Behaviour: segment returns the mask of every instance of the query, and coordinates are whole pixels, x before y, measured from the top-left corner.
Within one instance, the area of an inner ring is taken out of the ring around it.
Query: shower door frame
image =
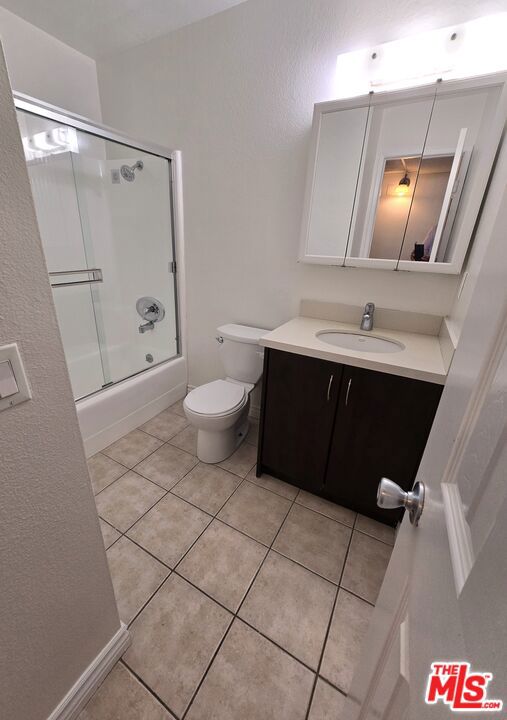
[[[171,363],[176,359],[186,357],[187,350],[186,335],[185,285],[184,258],[184,232],[182,182],[182,162],[181,151],[169,149],[160,145],[139,140],[122,133],[111,127],[97,123],[92,120],[19,92],[13,92],[15,108],[53,121],[62,123],[97,137],[124,145],[135,150],[139,150],[167,160],[169,165],[169,202],[172,233],[173,269],[176,339],[176,355],[161,361],[77,399],[76,403],[107,391],[111,388],[165,364]],[[172,275],[168,268],[168,276]]]

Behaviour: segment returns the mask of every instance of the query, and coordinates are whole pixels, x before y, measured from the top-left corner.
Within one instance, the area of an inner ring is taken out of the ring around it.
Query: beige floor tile
[[[123,536],[107,551],[107,555],[120,616],[123,622],[130,623],[137,613],[168,575],[170,571],[160,563],[141,549],[127,538]]]
[[[216,514],[241,482],[239,477],[215,465],[201,463],[196,466],[172,489],[173,493],[187,500],[210,514]]]
[[[171,444],[181,449],[194,456],[197,454],[197,430],[193,426],[189,425],[181,431],[170,440]]]
[[[290,507],[290,501],[287,500],[248,482],[244,482],[236,491],[217,516],[228,524],[249,535],[265,545],[270,545],[279,529]]]
[[[340,522],[348,526],[353,527],[356,516],[355,512],[347,508],[343,507],[311,493],[301,490],[296,500],[297,503],[322,514],[330,518]]]
[[[370,602],[375,604],[387,568],[392,550],[392,547],[360,532],[354,531],[342,579],[341,585]]]
[[[335,689],[319,678],[317,682],[308,720],[346,720],[344,713],[345,696]]]
[[[263,565],[239,612],[239,616],[307,665],[316,670],[323,647],[336,593],[336,586],[290,560],[271,551]]]
[[[143,547],[169,566],[174,568],[188,549],[211,521],[212,517],[169,493],[129,531],[128,535]]]
[[[173,574],[141,613],[131,627],[133,642],[123,659],[141,679],[149,685],[172,711],[179,717],[183,714],[191,699],[229,625],[232,615],[184,580]]]
[[[326,646],[320,673],[324,677],[346,693],[348,693],[354,672],[359,661],[363,639],[366,633],[373,609],[371,605],[345,591],[340,589]]]
[[[210,669],[187,715],[187,720],[304,720],[308,705],[314,677],[313,673],[239,620],[235,620]]]
[[[356,529],[375,538],[391,545],[394,545],[396,533],[394,528],[358,513],[355,528]]]
[[[273,547],[284,555],[292,559],[335,583],[339,582],[351,533],[351,529],[320,514],[296,504],[292,508],[280,532],[277,537]]]
[[[149,509],[165,494],[164,490],[133,471],[129,471],[95,497],[98,512],[100,516],[119,530],[124,532]]]
[[[198,461],[196,457],[166,443],[155,452],[137,466],[135,470],[147,478],[169,490],[177,483],[196,465]]]
[[[100,526],[103,538],[104,544],[106,550],[119,538],[121,534],[114,528],[106,522],[99,517]]]
[[[249,429],[245,441],[250,444],[256,446],[258,445],[259,427],[259,419],[249,418]]]
[[[78,717],[78,720],[174,720],[174,716],[170,714],[122,663],[118,663],[109,674],[106,679]]]
[[[235,612],[238,607],[266,554],[266,548],[250,538],[215,519],[185,557],[178,568],[178,572],[229,609]]]
[[[257,459],[257,448],[249,443],[243,442],[230,457],[219,463],[221,467],[245,479],[245,477],[255,464]]]
[[[114,460],[101,453],[98,453],[88,460],[88,468],[94,494],[98,493],[117,479],[127,472],[127,468]]]
[[[161,445],[162,441],[138,429],[136,429],[124,436],[102,451],[104,454],[129,468],[132,468],[149,455]]]
[[[184,398],[183,398],[172,405],[171,405],[169,409],[173,412],[183,417],[186,417],[183,407],[183,402]]]
[[[167,441],[187,426],[188,422],[185,417],[175,413],[171,409],[166,409],[139,427],[141,430],[162,440]]]
[[[299,491],[298,488],[274,477],[264,472],[261,477],[256,477],[256,468],[254,466],[245,479],[257,485],[273,492],[292,501],[297,495]]]

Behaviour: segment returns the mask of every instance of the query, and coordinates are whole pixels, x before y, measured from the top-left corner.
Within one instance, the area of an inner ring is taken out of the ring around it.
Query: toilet
[[[197,429],[197,457],[204,463],[217,463],[229,457],[246,437],[249,426],[248,417],[250,405],[250,394],[261,377],[263,365],[263,351],[259,344],[259,339],[269,331],[264,329],[234,324],[227,324],[218,328],[218,336],[219,350],[226,377],[207,383],[196,388],[187,395],[183,403],[184,412],[190,424]]]

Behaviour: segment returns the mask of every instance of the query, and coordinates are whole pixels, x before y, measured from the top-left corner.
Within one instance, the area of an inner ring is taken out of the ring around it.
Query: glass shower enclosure
[[[74,396],[78,400],[179,355],[176,273],[170,154],[143,144],[133,144],[112,132],[18,96],[15,102],[37,217]]]

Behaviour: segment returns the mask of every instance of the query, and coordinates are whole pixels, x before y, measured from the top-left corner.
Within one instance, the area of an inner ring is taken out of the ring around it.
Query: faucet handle
[[[365,312],[369,313],[373,313],[375,310],[375,304],[372,302],[367,302],[365,306]]]

